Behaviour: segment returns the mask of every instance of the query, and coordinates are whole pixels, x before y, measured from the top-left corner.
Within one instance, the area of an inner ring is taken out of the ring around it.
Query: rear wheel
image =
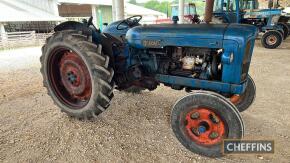
[[[46,43],[42,49],[42,55],[40,59],[42,65],[41,70],[44,81],[44,85],[47,89],[48,93],[52,98],[56,105],[60,107],[62,111],[67,113],[68,115],[82,119],[90,119],[95,117],[106,109],[109,105],[110,101],[113,96],[113,69],[109,67],[109,57],[108,57],[102,53],[102,46],[93,44],[90,40],[88,36],[84,35],[76,31],[60,31],[48,38]]]
[[[202,91],[196,91],[191,94],[180,99],[174,106],[172,111],[171,120],[172,129],[176,136],[183,146],[195,153],[211,157],[218,157],[222,156],[222,145],[223,139],[242,139],[244,132],[244,127],[242,119],[236,107],[232,104],[225,98],[222,96],[212,92]]]
[[[280,32],[272,30],[270,30],[263,34],[262,39],[261,37],[261,42],[264,47],[270,49],[274,49],[281,45],[281,44],[283,40],[283,36]]]

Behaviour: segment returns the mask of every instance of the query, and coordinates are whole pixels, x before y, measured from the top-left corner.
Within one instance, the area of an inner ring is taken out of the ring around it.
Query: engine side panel
[[[245,74],[248,74],[248,70],[249,68],[252,55],[255,42],[255,39],[258,33],[258,31],[256,27],[251,25],[244,25],[242,26],[246,28],[241,29],[241,25],[239,24],[231,24],[227,29],[225,33],[223,46],[224,52],[222,56],[223,70],[222,82],[232,83],[236,83],[237,84],[243,82],[246,78]],[[237,74],[241,74],[242,75],[237,75]]]
[[[247,25],[228,24],[214,25],[161,25],[139,26],[128,30],[124,44],[120,53],[116,57],[123,62],[116,67],[117,84],[120,89],[125,89],[133,85],[154,90],[160,82],[166,85],[179,90],[185,88],[190,90],[195,89],[203,89],[226,93],[239,94],[245,91],[246,84],[245,79],[247,77],[255,39],[257,32],[256,27]]]
[[[222,43],[224,32],[227,26],[226,24],[210,25],[202,24],[198,25],[186,24],[167,24],[165,25],[155,25],[141,26],[135,27],[129,30],[126,35],[126,38],[130,46],[141,49],[152,48],[160,48],[168,46],[196,47],[218,48],[222,48]]]

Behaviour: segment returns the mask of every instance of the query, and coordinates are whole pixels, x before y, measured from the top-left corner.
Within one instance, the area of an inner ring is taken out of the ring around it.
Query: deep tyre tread
[[[241,139],[244,134],[244,124],[239,112],[235,106],[231,102],[221,95],[212,92],[204,91],[194,91],[193,93],[186,96],[177,101],[172,110],[171,119],[171,123],[173,131],[178,139],[184,147],[195,153],[206,156],[211,157],[222,157],[222,142],[213,145],[207,146],[198,144],[190,139],[187,135],[182,129],[184,124],[182,116],[183,116],[187,113],[194,108],[199,107],[206,107],[210,108],[218,114],[222,118],[224,122],[228,127],[228,133],[226,138],[231,139]]]
[[[271,30],[269,31],[268,31],[265,33],[263,35],[261,39],[261,43],[263,46],[264,47],[270,49],[274,49],[280,46],[283,40],[283,36],[279,31]],[[271,34],[272,36],[276,37],[277,40],[275,44],[271,45],[267,43],[267,36],[268,38]]]
[[[284,40],[287,39],[287,38],[289,35],[290,30],[287,24],[280,22],[279,21],[278,25],[282,26],[284,34],[283,38]]]
[[[242,112],[248,109],[254,101],[256,96],[256,87],[254,82],[250,75],[248,75],[248,81],[247,86],[245,91],[241,96],[239,102],[235,104],[237,108],[240,111],[238,112]]]
[[[50,37],[46,39],[46,44],[42,48],[42,56],[40,57],[41,65],[41,72],[43,76],[43,84],[47,89],[49,97],[51,96],[55,104],[60,107],[62,111],[66,113],[70,116],[86,120],[90,119],[95,118],[101,113],[110,105],[110,102],[113,97],[114,82],[112,80],[114,74],[114,70],[109,66],[109,57],[99,52],[102,52],[102,45],[96,45],[92,43],[89,36],[83,35],[81,31],[66,30],[64,31],[57,32]],[[53,50],[60,46],[65,47],[72,50],[78,54],[82,59],[87,67],[88,71],[89,71],[92,84],[92,91],[91,96],[87,104],[83,107],[78,109],[74,109],[63,103],[57,96],[54,92],[48,79],[48,73],[47,69],[48,63],[48,59],[50,55]]]

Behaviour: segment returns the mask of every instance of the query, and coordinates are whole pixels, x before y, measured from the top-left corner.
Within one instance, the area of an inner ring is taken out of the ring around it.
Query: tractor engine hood
[[[238,44],[242,43],[243,45],[249,39],[256,36],[256,27],[248,25],[232,24],[200,24],[196,25],[188,24],[163,24],[159,25],[148,25],[138,26],[131,29],[126,33],[126,38],[130,46],[137,48],[143,49],[148,48],[160,48],[168,46],[198,47],[213,48],[223,48],[223,41],[226,39],[234,40],[238,42]]]

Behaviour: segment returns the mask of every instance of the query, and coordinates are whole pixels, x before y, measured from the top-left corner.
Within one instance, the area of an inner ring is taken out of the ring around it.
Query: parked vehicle
[[[200,17],[197,12],[195,3],[188,3],[184,5],[184,19],[188,24],[192,23],[193,24],[197,24],[201,23],[201,21]],[[171,7],[171,11],[172,17],[178,17],[178,12],[179,8],[177,4],[172,4]],[[166,23],[168,24],[173,23],[172,19],[170,18],[166,18],[168,19],[160,19],[156,20],[156,24],[162,24]]]
[[[113,96],[113,90],[126,91],[133,87],[141,89],[155,90],[161,83],[176,90],[184,89],[191,93],[177,101],[173,107],[171,118],[172,129],[179,141],[188,149],[196,153],[212,157],[222,156],[222,139],[241,139],[244,134],[244,124],[239,112],[244,111],[253,103],[255,96],[255,83],[248,73],[257,32],[256,27],[250,25],[232,24],[219,24],[215,25],[201,24],[181,24],[139,25],[142,16],[134,16],[129,18],[111,23],[101,32],[93,26],[91,19],[82,23],[76,22],[65,22],[55,27],[55,34],[48,38],[42,49],[41,64],[41,71],[44,79],[43,83],[54,102],[64,112],[73,117],[81,119],[90,119],[95,118],[109,107]]]
[[[261,41],[262,45],[266,48],[272,49],[276,48],[281,45],[282,41],[288,37],[289,33],[289,28],[287,24],[289,18],[282,15],[282,10],[277,8],[273,8],[273,1],[269,1],[269,9],[258,9],[258,5],[259,5],[257,0],[215,0],[214,13],[217,22],[227,23],[231,23],[252,24],[259,28],[259,32],[263,34]]]

